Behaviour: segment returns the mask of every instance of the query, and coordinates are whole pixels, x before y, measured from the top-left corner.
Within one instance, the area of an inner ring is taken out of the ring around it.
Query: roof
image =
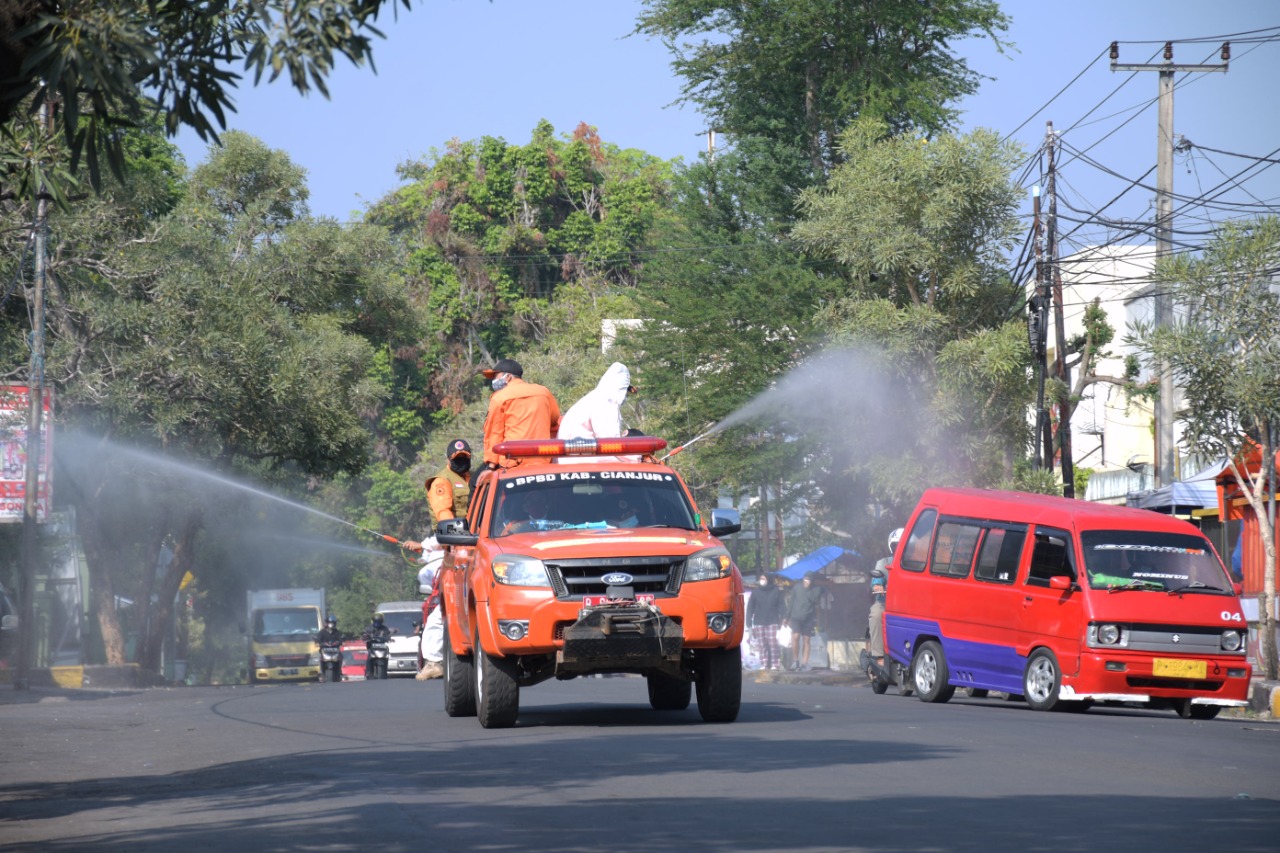
[[[780,570],[775,574],[794,580],[800,579],[809,572],[816,572],[838,559],[846,553],[851,553],[837,546],[823,546]]]
[[[959,513],[977,518],[1008,522],[1039,523],[1064,527],[1105,529],[1141,527],[1147,529],[1163,529],[1183,532],[1196,529],[1186,522],[1150,510],[1108,505],[1057,496],[997,490],[954,488],[930,488],[921,497],[921,503],[940,506],[944,513]]]

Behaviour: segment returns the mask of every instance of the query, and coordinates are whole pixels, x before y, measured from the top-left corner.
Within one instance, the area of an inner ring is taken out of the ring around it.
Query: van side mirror
[[[1059,590],[1070,590],[1073,586],[1073,581],[1069,576],[1063,575],[1056,575],[1049,578],[1049,588]]]
[[[1235,580],[1232,584],[1233,593],[1238,597],[1243,594],[1243,583]]]

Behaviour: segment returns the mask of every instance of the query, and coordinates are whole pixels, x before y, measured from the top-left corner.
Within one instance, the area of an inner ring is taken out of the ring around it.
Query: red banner
[[[30,396],[30,388],[25,385],[0,385],[0,523],[22,522],[24,516],[27,470],[27,442]],[[40,462],[38,469],[37,520],[42,523],[48,520],[52,502],[51,478],[52,444],[52,392],[45,388],[41,423]]]

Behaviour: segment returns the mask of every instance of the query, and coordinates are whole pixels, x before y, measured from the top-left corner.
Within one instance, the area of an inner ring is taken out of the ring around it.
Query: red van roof
[[[1188,522],[1149,510],[1114,506],[1057,496],[1008,491],[968,488],[929,488],[922,496],[921,503],[938,507],[945,514],[959,514],[997,521],[1042,523],[1079,529],[1138,529],[1201,533]]]

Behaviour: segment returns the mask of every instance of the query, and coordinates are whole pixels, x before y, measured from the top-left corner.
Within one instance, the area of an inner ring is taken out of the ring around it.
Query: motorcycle
[[[910,696],[914,691],[914,682],[910,668],[890,659],[886,661],[886,666],[878,665],[869,655],[864,648],[859,652],[861,668],[867,675],[874,693],[878,695],[885,693],[890,685],[897,685],[899,694],[903,696]]]
[[[387,638],[374,637],[365,641],[368,652],[366,664],[366,679],[388,679],[389,645]]]
[[[320,681],[326,681],[337,682],[341,681],[342,660],[341,641],[322,642],[320,647],[321,671]]]

